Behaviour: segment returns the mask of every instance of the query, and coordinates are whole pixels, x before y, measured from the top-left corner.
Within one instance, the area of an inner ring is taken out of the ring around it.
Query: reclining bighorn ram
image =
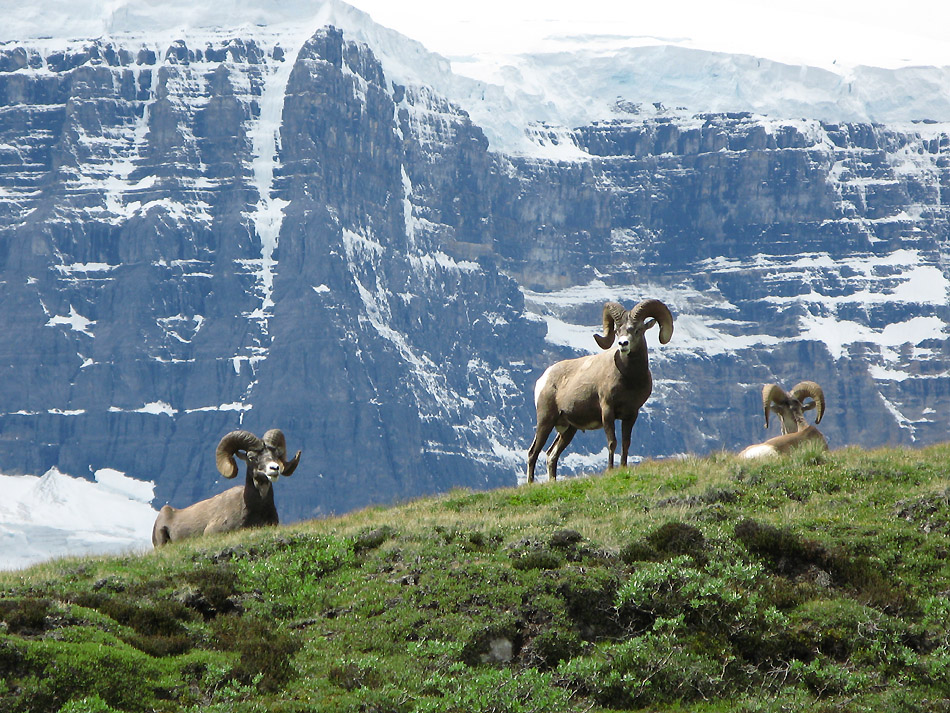
[[[284,434],[278,429],[270,429],[260,438],[247,431],[238,430],[225,435],[217,445],[216,462],[219,472],[227,478],[234,478],[238,471],[234,456],[246,461],[246,480],[244,485],[235,487],[182,509],[176,509],[166,504],[160,511],[153,527],[152,542],[156,548],[168,543],[192,537],[252,527],[278,524],[278,516],[274,501],[272,485],[280,475],[290,476],[298,465],[301,452],[297,452],[293,459],[286,461],[286,446]]]
[[[740,452],[739,456],[745,458],[767,457],[785,453],[805,443],[812,441],[820,443],[823,450],[828,450],[827,441],[816,427],[807,423],[804,416],[804,411],[816,409],[816,424],[821,421],[825,408],[825,400],[823,392],[819,385],[812,381],[802,381],[787,393],[776,384],[768,384],[763,388],[762,397],[766,429],[768,428],[770,411],[776,413],[780,418],[783,435],[777,436],[762,443],[749,446]]]
[[[643,300],[629,311],[617,302],[606,302],[603,309],[604,336],[593,335],[602,352],[556,363],[543,372],[535,387],[535,401],[537,413],[536,433],[528,451],[527,482],[533,482],[536,461],[551,431],[556,429],[558,434],[547,452],[547,471],[550,480],[555,480],[558,459],[578,430],[605,429],[609,454],[608,467],[613,468],[617,443],[614,421],[620,418],[622,438],[621,464],[626,466],[632,430],[640,408],[653,391],[645,332],[657,323],[660,327],[659,342],[668,344],[673,332],[673,318],[667,306],[657,299]],[[618,347],[611,349],[616,337]]]

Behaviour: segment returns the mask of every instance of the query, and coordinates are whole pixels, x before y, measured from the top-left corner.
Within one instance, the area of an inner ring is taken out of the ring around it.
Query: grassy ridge
[[[340,517],[201,540],[134,557],[63,560],[0,576],[0,712],[223,711],[512,711],[590,711],[643,708],[660,711],[950,711],[950,444],[919,450],[800,452],[782,462],[749,464],[725,454],[640,465],[601,476],[483,493],[464,491]]]

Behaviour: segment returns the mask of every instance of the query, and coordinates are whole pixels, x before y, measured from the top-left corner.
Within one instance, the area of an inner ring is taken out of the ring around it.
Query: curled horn
[[[237,474],[238,470],[234,457],[237,452],[259,449],[263,447],[263,441],[249,431],[237,430],[225,435],[218,444],[216,451],[216,462],[218,470],[224,477],[233,478]]]
[[[606,335],[602,336],[595,333],[594,338],[600,349],[608,349],[613,343],[615,337],[616,329],[615,325],[623,321],[627,312],[623,306],[616,302],[606,302],[603,307],[603,329]]]
[[[285,460],[287,451],[285,437],[280,429],[269,429],[263,436],[263,440],[265,444],[275,449],[281,464],[281,474],[285,476],[291,476],[298,464],[301,453],[302,452],[298,450],[294,458],[289,461]]]
[[[789,394],[802,403],[807,396],[813,398],[813,403],[802,409],[805,410],[817,407],[815,423],[820,423],[825,409],[825,400],[822,389],[816,382],[810,381],[803,381],[793,387]]]
[[[631,318],[634,322],[649,318],[653,318],[659,323],[660,327],[659,339],[660,343],[665,344],[669,342],[672,336],[673,330],[673,317],[668,307],[662,301],[655,299],[646,299],[637,304],[633,309]]]
[[[770,406],[773,402],[782,403],[787,402],[788,396],[784,390],[777,384],[765,384],[762,393],[762,399],[765,418],[765,428],[768,429],[769,425]]]

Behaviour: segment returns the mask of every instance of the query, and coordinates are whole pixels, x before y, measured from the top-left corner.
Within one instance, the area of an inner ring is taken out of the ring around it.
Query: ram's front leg
[[[615,429],[615,420],[613,410],[604,406],[603,410],[604,428],[607,440],[608,452],[608,469],[613,469],[615,461],[615,454],[617,446],[617,441]]]
[[[622,420],[621,433],[621,466],[626,466],[628,462],[628,456],[631,439],[632,430],[638,414],[634,414],[633,418]]]

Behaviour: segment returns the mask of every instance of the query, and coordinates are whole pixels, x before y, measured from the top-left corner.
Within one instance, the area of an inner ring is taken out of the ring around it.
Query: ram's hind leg
[[[617,444],[613,410],[607,404],[602,403],[603,420],[607,443],[608,451],[608,470],[612,470],[614,467]]]
[[[163,546],[171,541],[171,534],[167,523],[174,512],[170,505],[166,505],[161,508],[153,526],[152,537],[153,546],[156,548]]]
[[[577,432],[577,428],[569,426],[563,430],[559,432],[557,437],[547,453],[547,469],[549,480],[553,481],[556,480],[556,473],[558,461],[561,454],[568,446]]]
[[[527,483],[533,483],[536,463],[537,459],[554,427],[553,423],[549,424],[545,423],[543,424],[539,423],[536,432],[534,439],[528,449],[527,478]]]

